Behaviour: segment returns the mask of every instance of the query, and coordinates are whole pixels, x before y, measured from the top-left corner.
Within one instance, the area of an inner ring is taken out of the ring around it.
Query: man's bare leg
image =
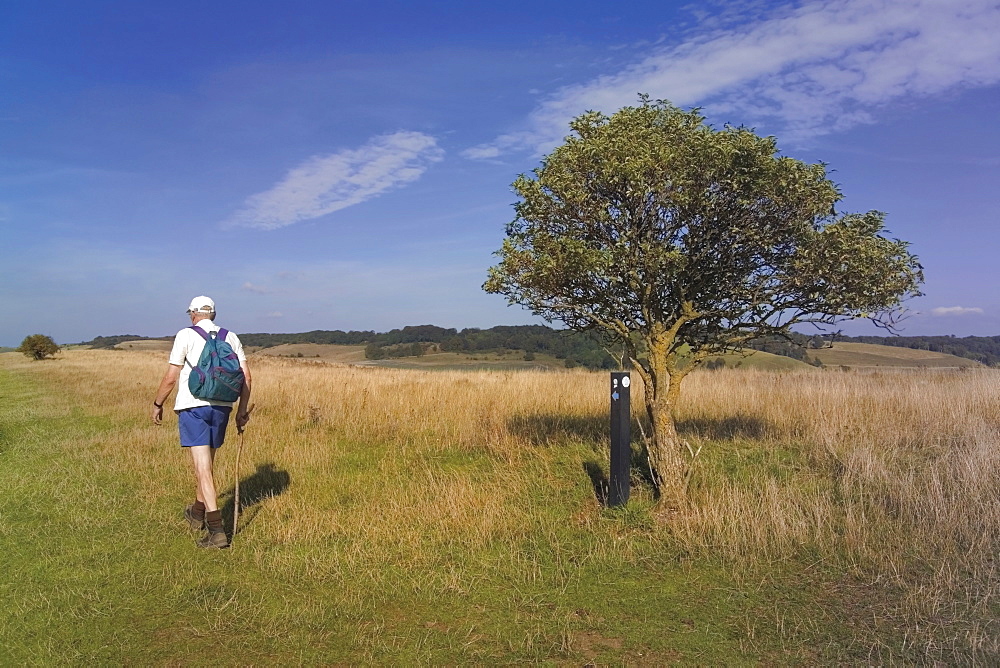
[[[204,504],[207,511],[218,511],[216,491],[214,483],[214,466],[215,450],[208,445],[187,447],[190,453],[196,479],[196,498]]]
[[[205,506],[205,523],[209,533],[198,542],[199,547],[208,547],[221,548],[228,547],[229,543],[222,525],[221,513],[217,505],[217,497],[213,473],[215,450],[207,445],[189,447],[197,483],[197,492]]]

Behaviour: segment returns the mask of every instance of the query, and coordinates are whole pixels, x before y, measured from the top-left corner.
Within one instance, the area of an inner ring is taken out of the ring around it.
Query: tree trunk
[[[681,382],[686,374],[668,362],[668,354],[661,352],[662,346],[650,345],[647,368],[636,367],[644,381],[645,391],[645,406],[652,428],[652,434],[646,447],[653,480],[660,497],[660,504],[669,509],[682,509],[687,504],[687,465],[683,453],[683,446],[676,430],[673,412],[679,395]]]

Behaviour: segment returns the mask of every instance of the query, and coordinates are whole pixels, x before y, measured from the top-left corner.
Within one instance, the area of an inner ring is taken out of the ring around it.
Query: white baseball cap
[[[204,313],[215,313],[215,302],[210,298],[206,296],[198,296],[191,301],[187,311],[189,313],[195,312]]]

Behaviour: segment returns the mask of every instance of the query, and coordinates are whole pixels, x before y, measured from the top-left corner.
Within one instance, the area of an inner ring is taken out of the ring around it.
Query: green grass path
[[[575,521],[582,508],[593,507],[593,491],[580,463],[595,455],[588,446],[568,444],[526,459],[517,472],[526,494],[517,496],[519,511],[532,518],[515,539],[480,544],[449,535],[428,535],[416,560],[412,551],[360,544],[330,530],[299,541],[279,535],[280,522],[265,499],[254,510],[261,515],[228,551],[198,551],[180,518],[189,483],[182,466],[172,435],[156,431],[153,443],[132,442],[147,430],[141,416],[95,417],[30,374],[0,372],[0,665],[107,664],[432,664],[532,662],[563,664],[803,664],[851,658],[850,633],[825,583],[802,580],[795,564],[777,564],[752,584],[738,584],[722,566],[705,559],[690,558],[671,545],[669,533],[653,526],[641,495],[626,512],[598,511],[596,522]],[[416,484],[427,466],[386,444],[362,444],[334,465],[341,479],[308,485],[309,470],[295,470],[284,500],[316,504],[331,519],[337,513],[385,513],[379,501],[380,476],[365,474],[390,455],[399,459],[397,484]],[[435,464],[442,471],[468,471],[472,481],[498,475],[502,466],[485,455],[463,453]],[[137,452],[150,469],[135,465],[125,452]]]

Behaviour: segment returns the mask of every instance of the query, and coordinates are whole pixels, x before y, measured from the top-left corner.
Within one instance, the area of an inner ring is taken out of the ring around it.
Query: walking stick
[[[235,468],[235,497],[234,506],[233,533],[230,546],[234,540],[237,530],[240,507],[240,462],[243,449],[245,425],[241,427],[238,426],[239,444]],[[252,403],[247,412],[248,418],[256,406]]]

